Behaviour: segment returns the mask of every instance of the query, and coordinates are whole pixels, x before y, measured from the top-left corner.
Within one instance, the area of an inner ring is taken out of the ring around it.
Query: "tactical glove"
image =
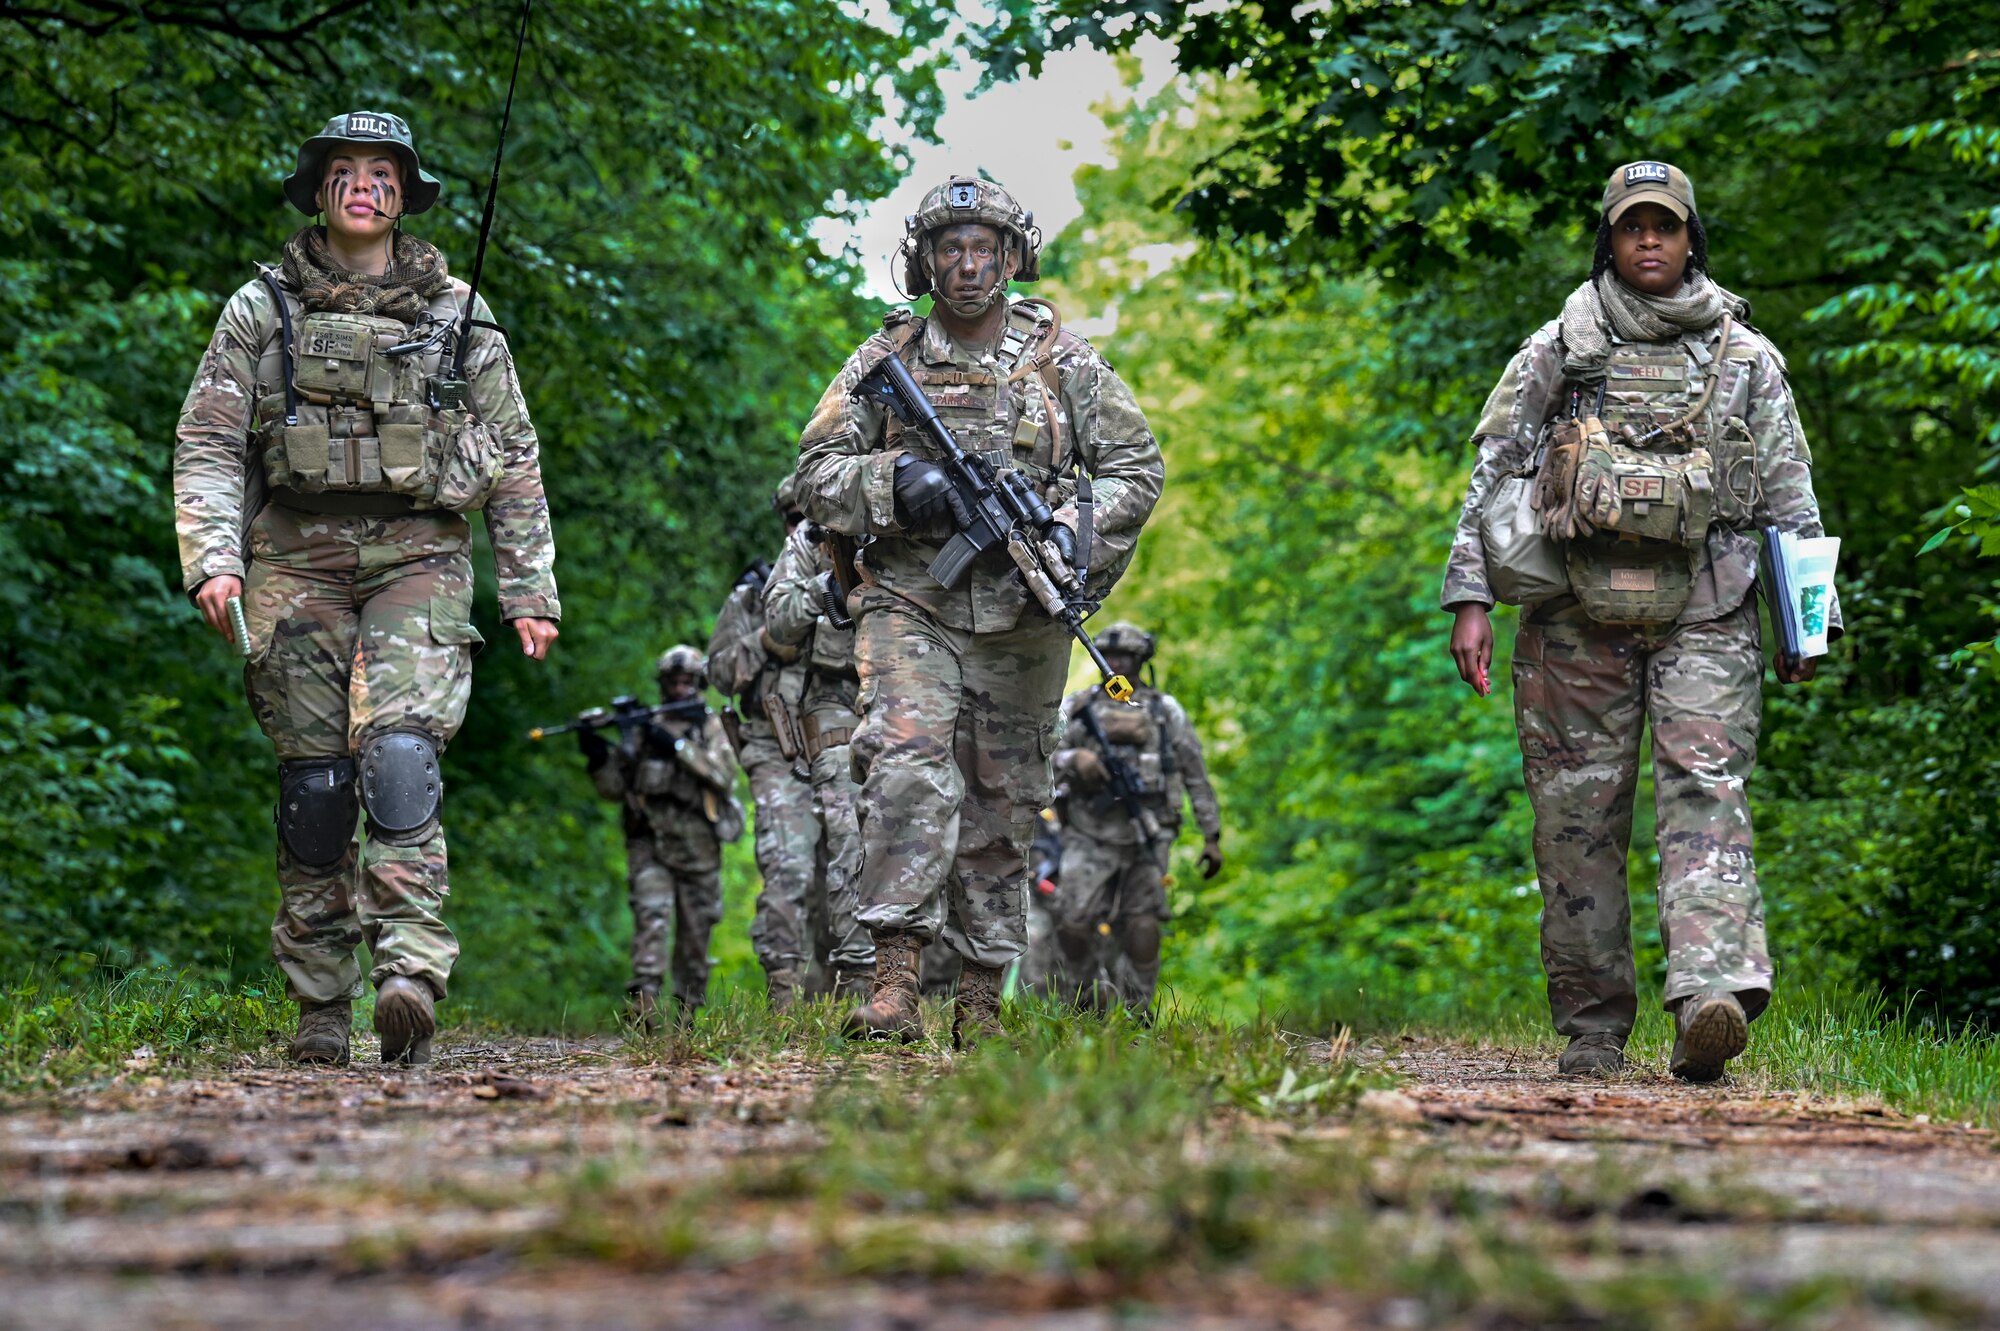
[[[972,525],[972,516],[946,474],[938,465],[908,453],[897,457],[892,476],[894,506],[898,523],[908,534],[920,536],[956,533]]]
[[[608,760],[610,750],[609,745],[600,732],[590,728],[577,730],[578,747],[593,769]]]
[[[1541,523],[1546,534],[1556,539],[1569,539],[1569,533],[1557,529],[1570,521],[1570,508],[1583,447],[1583,437],[1579,422],[1572,417],[1555,425],[1531,495],[1531,506],[1541,517]]]
[[[1044,539],[1056,548],[1064,564],[1074,568],[1077,560],[1077,536],[1068,526],[1058,522],[1050,525]]]
[[[1200,858],[1200,865],[1203,877],[1206,881],[1215,878],[1223,868],[1224,858],[1220,845],[1220,838],[1219,835],[1206,839]]]
[[[1575,526],[1583,535],[1598,529],[1616,529],[1622,516],[1622,505],[1607,439],[1599,426],[1591,443],[1604,446],[1587,447],[1578,469],[1572,505]]]
[[[1108,769],[1098,754],[1090,749],[1079,748],[1072,752],[1069,765],[1072,779],[1077,786],[1088,792],[1092,792],[1103,789],[1109,780]]]

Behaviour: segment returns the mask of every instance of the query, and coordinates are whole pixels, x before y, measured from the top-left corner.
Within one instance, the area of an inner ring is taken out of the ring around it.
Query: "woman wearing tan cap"
[[[1748,324],[1748,306],[1710,276],[1707,241],[1688,176],[1669,163],[1639,160],[1614,170],[1602,195],[1593,273],[1520,348],[1489,398],[1474,436],[1478,454],[1444,580],[1442,604],[1456,616],[1449,647],[1463,680],[1488,695],[1495,600],[1523,605],[1513,662],[1517,724],[1535,825],[1533,849],[1543,899],[1542,952],[1555,1028],[1570,1039],[1558,1067],[1565,1074],[1617,1072],[1638,1010],[1626,870],[1642,735],[1650,723],[1658,811],[1659,915],[1668,968],[1663,1000],[1678,1022],[1671,1072],[1692,1081],[1714,1081],[1747,1045],[1747,1024],[1767,1007],[1772,985],[1745,788],[1755,762],[1764,660],[1753,588],[1759,548],[1751,534],[1768,526],[1807,537],[1821,534],[1808,447],[1777,350]],[[1786,684],[1811,679],[1815,664],[1780,658],[1776,673]]]

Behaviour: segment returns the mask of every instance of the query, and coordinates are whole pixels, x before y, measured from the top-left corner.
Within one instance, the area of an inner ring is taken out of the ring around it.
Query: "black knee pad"
[[[340,862],[354,834],[357,819],[356,766],[352,759],[343,757],[288,760],[279,762],[280,796],[275,815],[283,845],[295,860],[310,868],[326,868]]]
[[[419,731],[397,730],[379,733],[362,743],[360,769],[361,802],[367,811],[371,837],[391,846],[421,845],[435,830],[442,801],[442,783],[437,744],[429,735]]]

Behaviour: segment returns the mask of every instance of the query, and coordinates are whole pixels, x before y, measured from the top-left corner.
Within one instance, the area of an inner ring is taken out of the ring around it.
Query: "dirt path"
[[[0,1110],[0,1328],[331,1326],[372,1327],[1097,1327],[1115,1324],[1086,1283],[800,1278],[816,1253],[809,1223],[768,1222],[738,1258],[688,1236],[701,1257],[676,1267],[624,1259],[615,1240],[548,1247],[550,1230],[588,1215],[595,1171],[675,1195],[715,1182],[746,1155],[810,1155],[818,1137],[800,1111],[841,1064],[781,1057],[744,1070],[694,1062],[632,1067],[613,1043],[512,1039],[449,1043],[425,1073],[295,1071],[255,1063],[201,1078],[160,1079],[137,1067],[118,1083]],[[1777,1096],[1685,1088],[1645,1074],[1605,1085],[1555,1082],[1543,1056],[1415,1043],[1379,1057],[1406,1080],[1403,1092],[1373,1094],[1358,1113],[1272,1132],[1299,1141],[1366,1138],[1384,1175],[1445,1161],[1504,1219],[1578,1235],[1555,1259],[1582,1280],[1650,1260],[1770,1289],[1831,1277],[1940,1291],[1940,1325],[2000,1321],[2000,1158],[1992,1134]],[[1175,1283],[1149,1326],[1423,1326],[1419,1303],[1284,1295],[1244,1278]],[[913,1075],[935,1070],[909,1054],[895,1057]]]

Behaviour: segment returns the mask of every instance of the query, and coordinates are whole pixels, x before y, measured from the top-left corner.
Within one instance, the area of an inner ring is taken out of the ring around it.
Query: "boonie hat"
[[[283,181],[286,198],[301,212],[312,216],[320,211],[318,199],[326,157],[335,145],[346,143],[385,143],[401,165],[406,203],[404,215],[420,214],[434,205],[441,188],[439,181],[422,170],[409,126],[401,117],[381,112],[357,111],[331,118],[321,132],[306,140],[299,149],[296,170]]]
[[[1683,221],[1696,211],[1694,190],[1687,175],[1676,166],[1658,161],[1638,161],[1619,166],[1611,175],[1603,193],[1602,210],[1607,220],[1614,224],[1622,214],[1635,204],[1646,202],[1656,203],[1667,208]]]

